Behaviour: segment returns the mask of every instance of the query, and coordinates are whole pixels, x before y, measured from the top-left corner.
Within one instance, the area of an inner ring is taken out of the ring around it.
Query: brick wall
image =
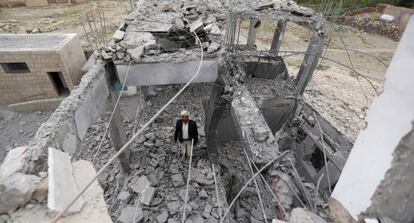
[[[70,85],[74,86],[79,84],[83,73],[82,73],[81,69],[84,64],[86,63],[86,59],[85,55],[81,46],[80,40],[78,35],[75,36],[75,37],[71,39],[68,43],[65,44],[59,52],[60,52],[64,67],[65,67],[66,71],[65,76],[66,74],[65,79],[67,78],[71,80],[71,84],[67,84]]]
[[[67,42],[60,50],[18,51],[0,51],[0,63],[25,62],[30,70],[30,73],[6,73],[0,65],[0,104],[8,104],[46,98],[57,97],[58,94],[52,81],[46,72],[61,72],[67,87],[71,90],[74,86],[79,84],[82,75],[81,68],[86,61],[78,37],[76,36]]]

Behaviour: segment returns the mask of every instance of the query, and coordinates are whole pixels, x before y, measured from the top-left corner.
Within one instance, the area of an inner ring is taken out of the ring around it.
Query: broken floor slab
[[[126,80],[126,85],[131,86],[165,85],[172,84],[183,84],[188,82],[196,72],[200,63],[199,61],[189,61],[191,62],[179,63],[169,63],[135,64],[130,66],[128,76]],[[199,76],[194,81],[194,83],[209,82],[214,82],[217,78],[217,72],[218,70],[217,61],[213,60],[204,60],[202,63]],[[128,69],[128,65],[116,65],[117,72],[120,80],[124,80]]]
[[[90,187],[82,196],[82,198],[85,202],[84,206],[80,212],[70,215],[62,217],[59,221],[61,223],[96,222],[103,223],[111,223],[112,221],[108,213],[103,194],[103,191],[98,182],[94,181]],[[46,206],[39,204],[34,204],[32,208],[22,208],[10,215],[10,222],[26,222],[39,223],[50,222],[55,215],[50,215],[49,211]],[[96,172],[91,162],[83,160],[72,162],[73,174],[76,184],[80,188],[86,186],[93,177],[95,176]]]
[[[252,156],[252,160],[256,163],[264,164],[270,161],[278,155],[278,145],[271,131],[259,109],[256,105],[254,100],[249,91],[245,87],[241,87],[234,92],[236,96],[231,103],[232,115],[234,122],[238,125],[239,133],[244,141]]]

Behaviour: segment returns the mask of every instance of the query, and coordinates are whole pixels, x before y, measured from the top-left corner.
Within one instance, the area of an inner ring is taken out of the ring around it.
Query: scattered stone
[[[27,152],[36,149],[26,146],[21,146],[23,147],[18,147],[13,149],[8,152],[6,157],[1,165],[0,171],[0,175],[1,177],[5,177],[13,175],[13,174],[21,171],[24,170],[30,169],[28,158],[29,160],[29,157]]]
[[[157,197],[153,199],[151,205],[152,206],[157,206],[161,203],[163,199],[159,198],[157,198]]]
[[[167,222],[169,215],[168,216],[168,211],[164,210],[163,212],[156,217],[158,223],[163,223]]]
[[[212,24],[216,22],[217,20],[215,16],[211,15],[209,15],[205,21],[205,24]]]
[[[197,194],[195,190],[190,186],[189,186],[188,190],[188,194],[187,201],[191,200],[195,198]],[[183,189],[179,191],[179,195],[182,200],[185,201],[185,197],[186,189]]]
[[[150,205],[154,196],[155,192],[155,188],[150,186],[146,188],[143,192],[141,196],[141,203],[148,206]]]
[[[146,51],[152,50],[156,50],[159,49],[158,45],[156,41],[157,40],[151,40],[147,41],[144,45]]]
[[[127,191],[123,191],[118,195],[117,199],[120,201],[125,202],[123,203],[128,203],[130,200],[132,195]]]
[[[178,212],[181,206],[180,202],[176,201],[172,202],[167,203],[167,207],[170,214],[173,215]]]
[[[47,197],[48,189],[48,177],[41,179],[39,183],[38,183],[34,192],[31,199],[36,201],[41,202]]]
[[[149,163],[151,166],[155,168],[158,167],[159,163],[158,160],[154,159],[151,159]]]
[[[219,27],[217,25],[213,25],[210,31],[210,34],[215,35],[221,35],[221,31]]]
[[[201,20],[202,19],[199,19],[190,24],[189,29],[190,27],[190,31],[191,33],[196,32],[201,29],[202,29],[204,25],[203,24]]]
[[[20,173],[16,173],[7,177],[2,177],[0,180],[0,191],[1,189],[0,198],[0,213],[13,212],[17,208],[24,205],[29,201],[32,196],[33,192],[36,190],[36,186],[40,179],[39,177],[32,175],[28,175]]]
[[[180,223],[174,219],[168,219],[168,223]]]
[[[134,223],[139,222],[143,219],[143,213],[141,208],[137,208],[134,206],[128,206],[122,210],[120,217],[118,218],[118,222],[123,223]],[[135,218],[135,222],[134,221],[134,216]]]
[[[128,49],[127,51],[132,59],[136,62],[140,62],[141,60],[141,58],[144,53],[144,46],[140,46],[132,49]]]
[[[153,35],[149,32],[127,32],[124,37],[124,38],[121,42],[121,46],[122,46],[127,49],[135,48],[139,46],[143,45],[147,42],[151,40],[155,40]]]
[[[120,30],[116,30],[112,37],[115,41],[119,41],[123,39],[125,35],[125,32]]]
[[[218,43],[212,42],[214,43],[211,43],[207,50],[207,53],[212,53],[218,51],[221,45]]]
[[[204,220],[203,219],[200,215],[196,214],[198,215],[193,215],[188,218],[190,219],[192,223],[204,223]]]
[[[206,223],[218,223],[219,221],[215,218],[212,216],[211,216],[207,219]]]
[[[104,60],[108,60],[112,58],[112,53],[109,54],[104,51],[103,52],[102,50],[101,55]]]
[[[326,221],[318,216],[302,208],[296,208],[291,212],[291,216],[289,220],[289,223],[326,223]]]
[[[203,213],[203,217],[205,218],[209,218],[210,217],[211,209],[212,211],[212,206],[210,204],[206,204],[208,205],[205,205]]]
[[[185,185],[182,175],[183,174],[175,174],[171,176],[173,183],[173,184],[175,187],[179,187]]]
[[[151,183],[152,186],[157,186],[158,184],[158,180],[155,174],[151,174],[147,176],[149,177],[148,178]]]
[[[138,193],[142,193],[145,189],[151,185],[151,183],[147,178],[146,176],[142,176],[138,178],[137,177],[133,178],[132,182],[131,183],[131,188],[134,192]]]
[[[203,189],[199,192],[199,197],[202,198],[208,198],[208,196],[207,192]]]
[[[202,173],[202,171],[196,168],[193,168],[191,171],[191,180],[203,185],[213,185],[214,183],[214,179],[208,179],[207,176]]]
[[[178,30],[183,30],[185,27],[184,21],[182,19],[178,18],[175,20],[175,25]]]

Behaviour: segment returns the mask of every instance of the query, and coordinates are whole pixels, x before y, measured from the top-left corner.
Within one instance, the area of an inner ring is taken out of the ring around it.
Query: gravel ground
[[[41,124],[47,120],[53,111],[43,111],[22,113],[18,113],[11,111],[6,107],[0,105],[0,164],[2,163],[8,151],[17,146],[23,145],[32,139],[36,133]]]

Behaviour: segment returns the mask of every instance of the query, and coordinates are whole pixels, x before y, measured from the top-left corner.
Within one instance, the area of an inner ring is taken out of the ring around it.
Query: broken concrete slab
[[[155,188],[150,186],[149,186],[142,192],[141,197],[141,203],[148,206],[150,205],[155,194]]]
[[[123,223],[134,223],[141,222],[141,221],[143,218],[143,213],[141,208],[138,208],[134,206],[127,206],[127,207],[123,209],[119,218],[118,217],[118,222]]]
[[[29,161],[30,155],[29,151],[34,151],[28,146],[21,146],[23,147],[18,147],[13,149],[9,151],[0,168],[0,178],[4,178],[12,175],[15,173],[20,172],[24,172],[30,169]]]
[[[117,198],[117,200],[121,201],[125,203],[128,203],[130,200],[132,196],[131,193],[130,193],[127,191],[123,191],[120,193],[119,194]]]
[[[251,154],[251,157],[254,162],[258,164],[263,164],[267,163],[277,156],[279,152],[278,145],[264,117],[257,106],[249,91],[244,87],[240,87],[234,91],[236,96],[231,103],[232,111],[232,117],[238,128],[238,135],[247,143],[247,147]]]
[[[83,102],[80,106],[75,112],[75,121],[78,135],[81,141],[84,138],[89,127],[94,123],[95,123],[102,110],[109,95],[109,91],[108,89],[107,82],[103,74],[94,84],[92,88],[84,98]]]
[[[126,85],[131,86],[166,85],[175,84],[183,84],[189,81],[199,65],[199,61],[189,61],[191,62],[177,63],[169,63],[135,64],[130,66],[127,80],[126,81]],[[216,60],[204,60],[201,65],[199,77],[194,80],[193,83],[211,82],[215,82],[217,78],[218,66]],[[125,77],[128,69],[128,65],[115,65],[118,73],[119,79],[123,80]]]
[[[221,35],[221,31],[219,27],[217,25],[213,25],[211,28],[210,32],[209,33],[213,35]]]
[[[291,212],[291,216],[289,220],[289,223],[327,223],[325,220],[318,216],[302,208],[296,208]]]
[[[151,40],[155,40],[153,35],[149,32],[127,32],[124,38],[120,43],[124,48],[129,49],[135,48],[145,44],[147,42]]]
[[[140,46],[132,49],[128,49],[127,51],[132,59],[136,62],[140,62],[141,60],[141,58],[144,53],[144,48],[146,47],[142,46]]]
[[[175,174],[171,176],[173,184],[175,187],[179,187],[185,185],[182,175],[183,174]]]
[[[207,53],[213,53],[219,50],[221,46],[219,43],[216,43],[214,42],[210,44],[207,50]]]
[[[11,212],[15,211],[17,208],[22,206],[28,202],[32,196],[33,192],[35,191],[36,187],[40,180],[40,178],[36,176],[32,175],[28,175],[20,173],[15,173],[10,176],[0,178],[0,213],[4,213]]]
[[[199,19],[195,21],[189,25],[189,28],[191,33],[196,32],[202,29],[204,26],[203,21],[202,23],[201,19]]]
[[[142,177],[137,177],[133,178],[131,182],[131,186],[130,186],[133,191],[137,193],[143,193],[145,189],[151,185],[151,183],[146,176],[140,176]]]
[[[178,212],[181,206],[181,205],[179,201],[175,201],[167,203],[167,207],[170,214],[173,215]]]
[[[120,30],[116,30],[112,37],[115,41],[119,41],[123,39],[125,35],[125,32]]]
[[[89,222],[93,222],[108,223],[112,222],[110,217],[108,211],[104,197],[104,191],[96,180],[95,180],[86,192],[82,195],[82,199],[86,202],[81,212],[75,215],[69,216],[74,219],[73,222],[82,222],[80,221]],[[95,168],[91,162],[84,160],[80,160],[72,163],[73,173],[77,187],[80,188],[84,188],[96,174]]]
[[[163,212],[156,217],[158,223],[166,223],[168,219],[169,215],[167,210],[164,210]]]
[[[203,173],[200,169],[194,168],[192,168],[191,171],[191,181],[194,181],[200,184],[205,185],[213,185],[214,183],[214,179],[209,179],[209,177],[204,174]]]
[[[48,200],[47,205],[50,210],[57,212],[62,211],[72,198],[76,196],[79,191],[74,178],[72,166],[69,155],[68,154],[49,147],[48,150],[48,167],[49,181]],[[69,208],[68,213],[74,213],[79,212],[82,208],[84,204],[84,200],[80,198]]]

